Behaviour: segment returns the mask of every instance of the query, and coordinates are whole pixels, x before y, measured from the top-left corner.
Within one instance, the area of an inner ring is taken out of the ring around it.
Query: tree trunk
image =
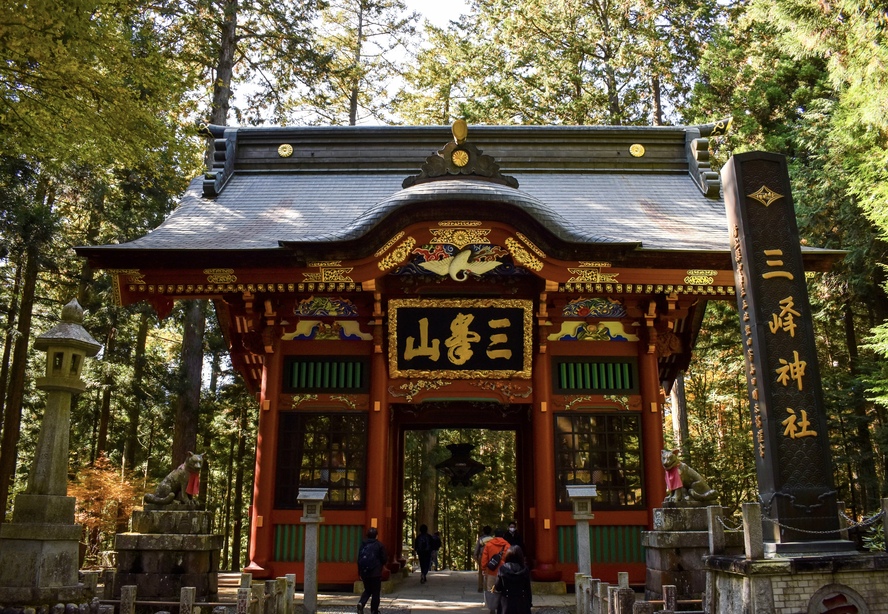
[[[225,0],[220,35],[220,46],[213,85],[213,97],[210,118],[210,123],[223,126],[227,125],[227,118],[229,110],[231,93],[231,83],[237,47],[237,32],[239,5],[239,0]],[[213,163],[214,147],[210,136],[205,159],[205,164],[208,169],[212,169]]]
[[[21,262],[16,264],[14,278],[13,289],[9,307],[6,331],[4,337],[4,346],[2,362],[0,365],[0,431],[4,423],[5,411],[5,403],[9,372],[10,358],[15,338],[14,330],[18,309],[19,294],[21,290],[22,266]]]
[[[420,483],[419,504],[417,515],[417,525],[426,524],[430,533],[434,531],[435,514],[437,505],[437,473],[432,461],[431,455],[437,444],[438,440],[437,431],[427,430],[422,433],[421,449],[422,453],[422,463]],[[413,529],[418,533],[418,526]]]
[[[349,98],[349,125],[353,126],[356,125],[358,102],[361,81],[360,74],[363,28],[363,2],[359,2],[357,32],[355,48],[351,90]]]
[[[659,75],[654,74],[652,78],[653,118],[653,124],[656,126],[663,126],[663,115],[661,95],[661,87]]]
[[[174,430],[172,448],[171,469],[174,469],[185,460],[187,453],[196,451],[200,400],[201,374],[203,359],[203,339],[205,327],[205,300],[184,301],[184,312],[182,352],[179,374],[179,387],[176,403]]]
[[[21,305],[21,312],[17,328],[18,335],[16,339],[10,371],[11,378],[4,410],[3,431],[0,441],[0,504],[2,508],[0,515],[0,522],[5,521],[5,514],[11,485],[15,475],[17,459],[17,446],[20,434],[23,402],[32,316],[37,281],[40,244],[32,242],[27,245],[25,253],[26,260],[24,272]]]
[[[679,372],[671,391],[671,406],[674,438],[682,452],[683,457],[687,460],[690,447],[689,444],[689,429],[687,417],[687,406],[683,372]]]
[[[870,431],[870,419],[867,415],[867,402],[863,395],[856,392],[853,401],[857,436],[854,446],[859,453],[854,456],[857,460],[859,478],[857,482],[861,495],[861,499],[865,507],[865,512],[874,512],[880,509],[880,495],[878,478],[876,474],[872,441]],[[851,375],[856,380],[859,376],[859,354],[854,323],[854,315],[850,302],[846,302],[843,314],[846,342],[849,354]]]
[[[144,410],[145,398],[143,387],[143,382],[146,358],[147,335],[149,327],[149,316],[147,311],[141,311],[133,366],[132,395],[132,402],[128,409],[128,421],[123,459],[125,468],[134,469],[136,464],[136,451],[138,447],[138,433],[140,414]]]
[[[108,368],[103,383],[101,408],[100,412],[98,434],[96,446],[96,452],[94,460],[102,456],[107,451],[107,437],[109,428],[111,412],[111,399],[112,393],[115,383],[111,368]],[[103,363],[110,363],[112,354],[115,347],[116,329],[113,324],[107,336],[105,349],[103,355]]]
[[[233,518],[232,527],[233,535],[231,543],[231,569],[240,569],[243,516],[243,503],[244,466],[246,451],[247,422],[249,409],[242,403],[240,412],[238,430],[237,457],[236,463],[237,469],[234,489]]]
[[[229,439],[228,463],[226,473],[225,495],[223,513],[223,539],[222,560],[221,569],[226,570],[233,570],[229,565],[230,555],[231,531],[232,485],[234,477],[234,455],[238,439],[237,432],[232,432]]]

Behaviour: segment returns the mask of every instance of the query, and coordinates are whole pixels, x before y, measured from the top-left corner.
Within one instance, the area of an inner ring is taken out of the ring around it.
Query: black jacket
[[[532,598],[530,574],[528,568],[512,562],[507,562],[500,567],[494,590],[501,593],[500,609],[499,614],[530,614],[532,605]]]

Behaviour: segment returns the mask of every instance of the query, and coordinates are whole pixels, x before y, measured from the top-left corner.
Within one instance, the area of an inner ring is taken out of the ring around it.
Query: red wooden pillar
[[[278,428],[278,403],[281,386],[280,376],[282,368],[280,362],[280,352],[266,354],[266,361],[263,368],[259,407],[259,417],[256,450],[253,502],[250,512],[250,529],[251,533],[249,558],[250,562],[246,569],[258,578],[271,577],[270,563],[274,550],[274,529],[272,519],[275,467],[274,463]]]
[[[390,429],[389,412],[386,393],[388,380],[387,373],[387,363],[380,347],[376,347],[371,359],[371,374],[368,441],[366,511],[366,527],[376,526],[388,553],[397,555],[395,533],[391,520],[391,503],[386,500],[390,484],[389,477],[391,470],[389,461]]]
[[[535,506],[534,512],[535,536],[535,568],[544,568],[556,564],[557,538],[555,521],[556,499],[554,457],[554,429],[551,408],[552,383],[551,378],[551,362],[544,345],[534,358],[533,373],[534,403],[532,410],[533,448],[534,470],[533,474]]]
[[[642,418],[641,422],[644,459],[645,491],[647,495],[649,514],[648,525],[653,527],[653,509],[660,506],[666,495],[664,472],[661,464],[660,453],[664,446],[662,408],[659,380],[657,354],[644,351],[639,355],[639,363],[642,404]],[[644,344],[640,344],[641,348],[648,349]]]

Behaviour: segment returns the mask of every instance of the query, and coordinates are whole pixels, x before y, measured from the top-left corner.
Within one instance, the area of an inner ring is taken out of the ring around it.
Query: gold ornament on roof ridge
[[[460,149],[458,149],[453,152],[451,156],[451,160],[454,165],[461,168],[466,166],[469,162],[470,157],[467,151]]]
[[[292,156],[294,150],[291,144],[281,144],[278,148],[278,153],[279,157],[286,158]]]
[[[639,144],[632,144],[629,149],[630,154],[634,157],[641,157],[645,155],[645,149],[643,145]]]
[[[467,138],[468,130],[467,122],[463,119],[456,119],[451,126],[452,133],[454,137],[454,141],[458,144],[465,142]]]

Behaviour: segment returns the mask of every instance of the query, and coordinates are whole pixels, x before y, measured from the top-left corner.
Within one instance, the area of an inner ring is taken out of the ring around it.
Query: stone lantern
[[[35,339],[34,348],[48,353],[45,375],[37,379],[37,388],[47,393],[46,406],[32,466],[25,492],[16,496],[12,522],[0,526],[0,601],[15,602],[72,600],[86,595],[77,580],[81,526],[74,523],[75,499],[67,496],[67,483],[71,401],[73,395],[86,389],[80,377],[85,358],[95,356],[101,346],[82,326],[83,310],[75,299],[62,308],[62,322]]]
[[[324,521],[321,515],[323,502],[327,495],[328,489],[324,488],[300,488],[297,494],[297,501],[303,504],[303,514],[300,522],[306,523],[304,549],[304,566],[303,609],[306,614],[317,614],[318,585],[317,581],[318,565],[319,533],[319,524]]]
[[[577,532],[578,558],[578,574],[589,574],[591,570],[591,549],[589,535],[589,521],[595,517],[591,512],[591,500],[597,496],[597,488],[595,484],[589,485],[572,485],[566,487],[573,507],[573,517],[576,522]]]

